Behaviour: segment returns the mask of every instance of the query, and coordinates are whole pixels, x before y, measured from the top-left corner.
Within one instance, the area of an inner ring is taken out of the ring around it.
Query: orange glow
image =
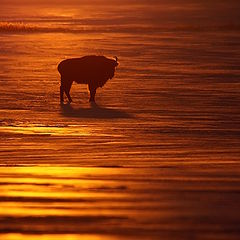
[[[0,236],[0,240],[119,240],[222,239],[227,240],[240,239],[240,216],[239,212],[240,192],[240,46],[239,0],[88,0],[0,0]]]
[[[20,127],[14,126],[16,127],[2,127],[0,128],[0,132],[11,133],[19,134],[34,135],[34,134],[39,135],[46,135],[59,136],[63,136],[67,134],[69,136],[90,136],[91,134],[91,129],[87,127],[83,127],[79,128],[79,126],[73,127],[75,126],[70,126],[65,128],[63,127],[56,127],[36,126],[30,126],[24,127],[18,126]]]
[[[85,240],[102,240],[104,236],[104,239],[106,240],[116,240],[119,238],[112,236],[106,236],[91,234],[83,234],[79,235],[69,234],[61,234],[41,235],[33,235],[11,234],[0,234],[0,238],[3,240],[34,240],[55,240],[59,239],[66,240],[80,240],[78,239]]]

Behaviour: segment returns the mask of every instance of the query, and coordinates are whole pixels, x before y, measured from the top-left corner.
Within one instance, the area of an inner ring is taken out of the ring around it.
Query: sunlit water
[[[3,4],[1,8],[0,31],[0,137],[0,225],[1,239],[140,239],[160,239],[192,239],[197,236],[201,239],[236,239],[240,236],[239,227],[240,217],[238,213],[239,192],[240,97],[240,47],[239,4],[232,0],[230,5],[212,3],[204,4],[194,2],[141,1],[129,4],[113,0],[111,4],[98,1],[94,4],[85,3],[64,5],[48,4]],[[74,103],[59,105],[59,75],[56,68],[61,59],[91,54],[104,55],[109,57],[118,56],[120,64],[113,79],[97,92],[95,105],[88,103],[87,86],[74,84],[71,91]]]

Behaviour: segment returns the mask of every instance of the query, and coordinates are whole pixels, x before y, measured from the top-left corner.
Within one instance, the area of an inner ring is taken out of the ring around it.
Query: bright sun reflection
[[[0,127],[0,132],[10,133],[21,134],[31,135],[35,134],[40,135],[45,135],[62,136],[66,135],[71,136],[89,136],[91,135],[91,131],[90,128],[84,127],[74,126],[62,127],[42,126],[13,126],[15,127],[10,126]]]
[[[118,239],[118,238],[111,236],[104,236],[92,234],[83,234],[79,235],[71,234],[64,234],[58,235],[60,234],[44,235],[31,235],[13,234],[0,234],[0,239],[5,240],[23,240],[21,239],[28,240],[53,240],[57,239],[68,240],[80,240],[78,239],[85,240],[100,240],[104,238],[104,240],[113,240]]]
[[[0,201],[0,209],[5,209],[0,215],[0,216],[32,216],[80,216],[85,214],[92,215],[101,214],[106,216],[112,214],[112,211],[105,207],[109,205],[109,197],[112,201],[125,199],[127,193],[123,193],[124,188],[115,181],[111,179],[103,179],[103,176],[107,173],[115,174],[119,175],[118,169],[101,168],[93,169],[95,168],[53,167],[17,167],[11,168],[5,167],[1,167],[0,170],[1,175],[0,180],[0,199],[3,198],[12,199],[15,201]],[[65,205],[68,200],[71,200],[71,205]],[[99,200],[103,205],[101,210],[99,203]],[[120,215],[125,212],[121,211]]]

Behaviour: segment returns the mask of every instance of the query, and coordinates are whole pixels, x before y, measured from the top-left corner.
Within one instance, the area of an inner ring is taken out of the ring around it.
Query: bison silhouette
[[[65,93],[70,103],[73,101],[70,95],[70,91],[73,81],[79,84],[87,84],[90,92],[90,97],[89,101],[95,102],[95,96],[97,88],[103,87],[106,82],[114,77],[115,69],[118,65],[118,60],[115,56],[115,60],[107,58],[104,56],[97,56],[94,55],[90,56],[86,56],[79,58],[66,59],[59,63],[58,70],[61,76],[60,97],[61,104],[64,100],[64,93]]]

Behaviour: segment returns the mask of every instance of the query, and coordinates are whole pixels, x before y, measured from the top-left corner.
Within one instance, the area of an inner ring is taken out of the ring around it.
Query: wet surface
[[[36,12],[36,6],[29,4],[19,6],[5,3],[1,8],[0,39],[0,93],[0,238],[8,240],[17,239],[146,239],[239,239],[239,220],[238,209],[239,196],[240,93],[240,37],[238,23],[239,2],[231,0],[231,4],[225,5],[221,2],[195,3],[190,1],[170,3],[151,1],[152,5],[141,2],[128,4],[123,2],[117,7],[113,4],[83,4],[80,9],[77,3],[66,5],[40,4]],[[59,76],[56,65],[63,59],[82,56],[90,54],[105,55],[109,57],[118,56],[120,64],[113,79],[97,91],[96,104],[89,104],[87,86],[74,84],[70,92],[74,103],[59,104]]]

